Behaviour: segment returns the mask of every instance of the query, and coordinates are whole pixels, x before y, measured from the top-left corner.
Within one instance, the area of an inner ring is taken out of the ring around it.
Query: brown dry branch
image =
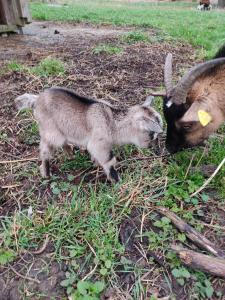
[[[40,284],[40,281],[37,279],[33,278],[23,275],[18,272],[11,266],[8,267],[17,275],[17,276],[29,281],[36,282],[34,283]]]
[[[174,213],[164,207],[157,207],[157,210],[162,214],[169,218],[176,227],[182,232],[194,243],[202,249],[206,250],[214,255],[218,257],[225,257],[225,255],[223,251],[217,248],[214,244],[201,234],[198,232],[192,227],[185,222],[179,217]]]
[[[6,164],[17,163],[21,162],[34,161],[38,160],[38,158],[34,157],[33,158],[29,158],[14,160],[8,160],[0,161],[0,164]]]
[[[47,233],[46,236],[45,240],[43,244],[40,248],[40,249],[32,251],[30,251],[30,253],[38,255],[44,252],[46,248],[47,247],[49,242],[49,237]]]
[[[225,278],[225,261],[224,259],[212,257],[208,255],[198,253],[194,251],[184,248],[181,247],[177,245],[172,245],[171,248],[174,251],[178,254],[182,262],[182,263],[191,268],[199,270],[217,276],[224,278]]]

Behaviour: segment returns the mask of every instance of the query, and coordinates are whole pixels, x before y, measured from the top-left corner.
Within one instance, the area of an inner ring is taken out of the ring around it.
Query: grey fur
[[[111,155],[113,145],[135,144],[137,146],[146,148],[150,146],[151,142],[151,136],[155,137],[162,132],[163,123],[160,114],[149,106],[152,99],[148,99],[143,105],[136,105],[126,109],[117,109],[105,101],[98,101],[82,97],[69,90],[61,88],[52,88],[44,91],[39,96],[26,94],[15,99],[18,109],[31,107],[34,111],[34,115],[39,125],[41,141],[40,142],[41,174],[45,177],[49,175],[48,162],[52,157],[55,150],[60,147],[66,147],[70,144],[87,149],[95,162],[102,166],[109,180],[115,180],[116,177],[114,167],[116,163],[115,157]],[[110,175],[114,173],[114,178]]]

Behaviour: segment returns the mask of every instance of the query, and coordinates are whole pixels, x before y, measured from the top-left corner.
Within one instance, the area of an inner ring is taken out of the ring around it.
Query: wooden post
[[[31,17],[28,8],[28,4],[27,0],[0,0],[0,32],[14,31],[18,31],[20,28],[26,24],[31,22]]]

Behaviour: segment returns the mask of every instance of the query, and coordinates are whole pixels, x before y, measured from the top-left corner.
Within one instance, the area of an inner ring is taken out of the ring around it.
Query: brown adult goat
[[[168,150],[173,153],[185,148],[192,147],[200,144],[219,128],[225,122],[225,44],[219,51],[214,59],[197,65],[189,70],[180,80],[174,88],[172,82],[172,54],[168,54],[166,58],[164,70],[164,80],[166,91],[165,93],[153,93],[151,94],[162,96],[164,97],[164,114],[167,124],[167,130],[166,145]]]

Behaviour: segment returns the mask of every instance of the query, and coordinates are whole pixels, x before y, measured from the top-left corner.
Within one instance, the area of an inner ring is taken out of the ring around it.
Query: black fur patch
[[[222,58],[225,57],[225,43],[218,51],[215,56],[214,59],[218,58]],[[214,74],[218,69],[219,68],[221,67],[219,66],[215,66],[217,67],[212,68],[207,71],[206,71],[204,75],[207,76],[213,76]]]
[[[114,156],[112,151],[110,151],[109,156],[109,160],[108,158],[109,162]]]
[[[79,101],[83,103],[84,104],[90,105],[92,104],[99,103],[93,99],[92,99],[85,97],[81,96],[77,94],[72,90],[64,88],[56,87],[52,88],[49,90],[55,91],[59,91],[68,95],[68,96],[76,101],[78,100]]]
[[[45,160],[47,161],[44,161],[44,169],[45,167],[47,177],[51,176],[50,175],[50,164],[49,160]]]
[[[119,177],[117,172],[112,165],[110,168],[110,174],[111,178],[115,180],[115,182],[118,182],[119,181]]]
[[[225,57],[225,43],[218,51],[215,56],[214,58],[220,58]]]
[[[167,127],[166,146],[169,152],[174,153],[180,150],[186,146],[184,131],[180,130],[176,127],[175,122],[179,120],[185,113],[188,109],[185,104],[178,105],[174,104],[171,105],[173,106],[167,107],[166,103],[170,100],[168,98],[164,98],[164,101],[163,110],[167,125]]]

